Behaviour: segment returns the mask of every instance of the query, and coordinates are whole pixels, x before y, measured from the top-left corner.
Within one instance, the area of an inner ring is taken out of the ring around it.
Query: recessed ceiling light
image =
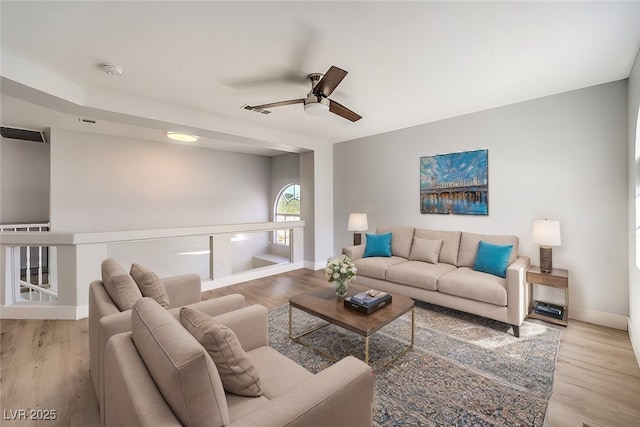
[[[166,134],[169,138],[177,141],[186,142],[194,142],[198,140],[198,136],[190,135],[176,132],[168,131],[170,132],[166,132]]]

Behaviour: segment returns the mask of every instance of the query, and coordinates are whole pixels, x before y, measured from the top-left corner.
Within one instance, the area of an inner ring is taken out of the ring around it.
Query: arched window
[[[274,219],[276,222],[287,221],[296,221],[300,220],[300,186],[295,184],[289,184],[282,189],[276,199],[274,209]],[[276,244],[289,245],[290,243],[289,229],[284,230],[276,230],[274,233],[274,238]]]

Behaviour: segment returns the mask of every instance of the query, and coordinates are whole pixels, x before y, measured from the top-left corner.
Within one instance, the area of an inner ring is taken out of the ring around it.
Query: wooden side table
[[[568,321],[569,301],[569,274],[568,270],[554,268],[551,273],[542,273],[539,266],[531,266],[527,271],[526,276],[526,280],[529,285],[529,298],[531,302],[529,309],[528,317],[543,320],[552,323],[567,326]],[[538,303],[544,303],[546,302],[532,300],[533,284],[563,289],[565,290],[565,301],[563,306],[563,317],[560,319],[535,312],[535,308]]]

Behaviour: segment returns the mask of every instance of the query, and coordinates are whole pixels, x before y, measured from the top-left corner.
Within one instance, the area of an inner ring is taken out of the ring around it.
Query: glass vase
[[[344,280],[336,279],[334,282],[337,297],[342,299],[346,297],[347,296],[349,284],[350,280]]]

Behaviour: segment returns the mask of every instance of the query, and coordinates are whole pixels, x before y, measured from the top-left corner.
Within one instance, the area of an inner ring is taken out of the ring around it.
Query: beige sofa
[[[101,418],[103,418],[104,386],[105,372],[103,368],[104,351],[109,338],[119,333],[131,331],[131,310],[120,311],[120,309],[109,295],[102,280],[96,280],[90,284],[89,295],[89,363],[91,376],[95,392],[101,407]],[[195,274],[186,274],[162,279],[169,301],[168,312],[177,318],[180,307],[187,306],[195,308],[212,316],[243,308],[245,304],[244,296],[238,294],[230,295],[210,300],[201,301],[201,281],[199,276]],[[125,270],[120,270],[118,274],[128,274]],[[112,268],[116,269],[120,266],[114,264]]]
[[[258,372],[262,395],[257,397],[246,397],[225,392],[221,380],[221,372],[201,344],[172,316],[151,299],[143,298],[134,305],[132,317],[132,332],[115,335],[107,344],[104,362],[109,375],[105,379],[105,426],[175,426],[184,425],[217,427],[222,426],[301,426],[310,427],[341,426],[368,427],[372,426],[373,375],[370,367],[354,357],[349,356],[315,375],[268,346],[267,324],[267,311],[263,306],[254,305],[218,316],[217,320],[233,330],[246,354]]]
[[[352,246],[342,251],[356,263],[357,275],[353,282],[364,286],[407,296],[411,298],[493,319],[512,325],[514,335],[519,338],[519,327],[525,319],[529,302],[525,275],[530,262],[528,257],[517,256],[519,237],[511,235],[490,235],[456,231],[444,231],[407,227],[382,226],[377,228],[376,234],[392,233],[391,257],[363,257],[366,245]],[[474,270],[480,240],[496,245],[514,245],[509,258],[505,278]],[[428,253],[425,261],[425,254],[416,253],[418,248],[442,240],[440,251]]]

